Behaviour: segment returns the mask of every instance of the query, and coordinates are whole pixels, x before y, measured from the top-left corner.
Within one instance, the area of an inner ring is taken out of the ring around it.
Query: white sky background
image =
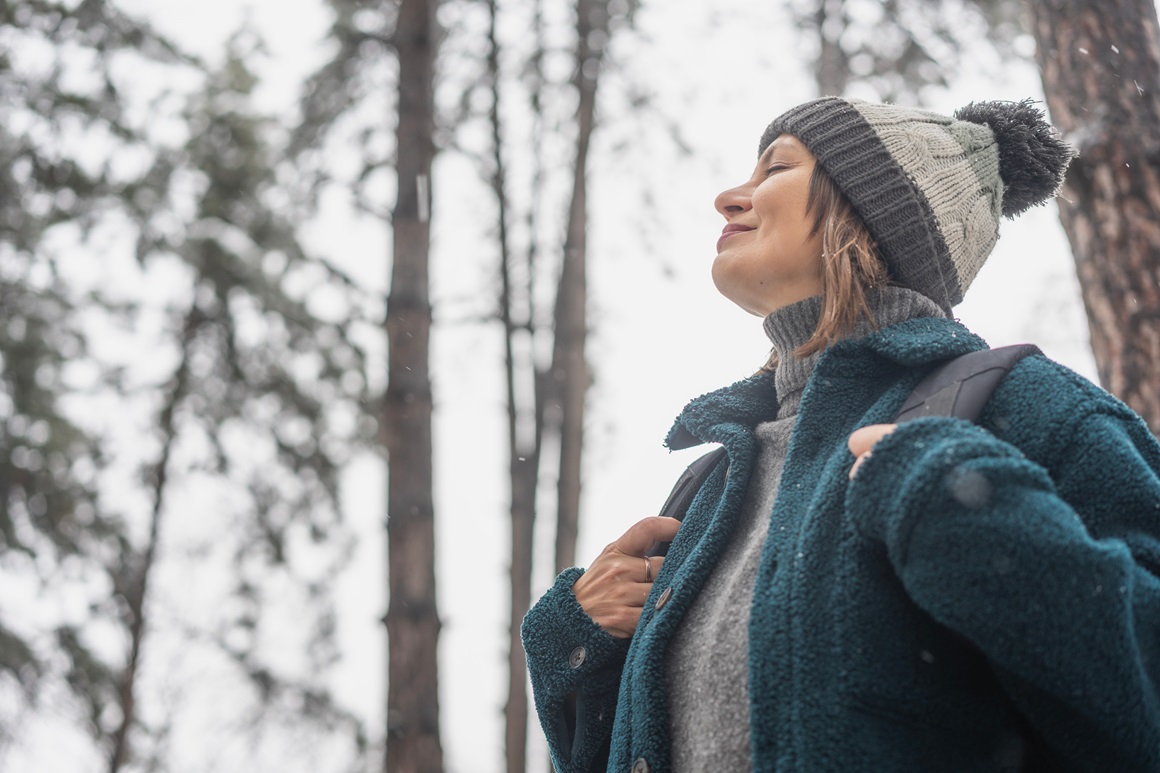
[[[590,287],[593,334],[588,351],[597,382],[590,393],[580,560],[584,563],[635,520],[655,513],[676,477],[697,451],[668,454],[660,441],[686,400],[753,372],[768,352],[760,324],[717,296],[708,274],[722,220],[711,208],[715,193],[748,177],[763,126],[781,111],[815,95],[791,28],[770,2],[653,0],[638,18],[647,39],[622,52],[633,77],[646,83],[662,110],[678,117],[693,156],[684,159],[633,144],[631,133],[612,125],[594,144],[591,174]],[[461,159],[443,156],[435,174],[433,288],[437,320],[434,342],[439,603],[444,625],[440,652],[442,728],[448,772],[491,773],[502,770],[507,608],[506,446],[499,326],[440,325],[440,301],[488,290],[495,264],[490,247],[481,252],[480,189],[457,182],[476,173]],[[1057,359],[1094,379],[1086,328],[1067,245],[1052,205],[1005,224],[997,250],[956,313],[993,345],[1032,340]],[[266,80],[260,98],[263,109],[290,116],[302,77],[322,60],[318,43],[330,22],[315,0],[118,0],[122,7],[149,17],[161,30],[210,60],[221,60],[225,41],[247,16],[266,39],[271,56],[258,70]],[[385,496],[382,465],[370,459],[354,466],[345,489],[348,518],[364,536],[343,590],[341,696],[381,728],[385,657],[381,615],[386,607],[382,510]],[[336,213],[312,230],[313,244],[375,288],[385,286],[390,236],[383,227]],[[974,99],[1042,98],[1037,73],[1029,64],[1001,67],[980,54],[950,93],[935,94],[927,107],[947,111]],[[538,727],[533,727],[529,771],[547,769]],[[647,214],[639,198],[644,189],[654,197],[659,219]],[[535,596],[550,583],[549,568],[537,569]],[[546,549],[552,534],[542,528],[537,538]],[[542,511],[541,525],[551,521],[551,508]]]

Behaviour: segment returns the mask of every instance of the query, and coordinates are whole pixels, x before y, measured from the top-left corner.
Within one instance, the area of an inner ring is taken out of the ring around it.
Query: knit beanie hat
[[[795,107],[774,120],[761,137],[759,155],[782,133],[800,139],[863,220],[894,283],[919,291],[947,310],[960,301],[997,241],[1000,214],[1012,217],[1056,195],[1074,151],[1030,102],[975,102],[956,111],[952,117],[913,108],[828,97]]]

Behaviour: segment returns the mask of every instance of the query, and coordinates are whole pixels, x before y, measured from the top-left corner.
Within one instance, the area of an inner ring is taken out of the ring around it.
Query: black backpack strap
[[[1016,363],[1027,356],[1041,353],[1037,346],[1022,344],[972,352],[949,361],[928,374],[916,387],[895,416],[894,423],[900,423],[925,416],[940,416],[957,417],[973,422],[977,421],[987,401],[997,386]]]
[[[721,459],[727,455],[724,447],[719,447],[700,457],[690,464],[678,480],[660,511],[659,516],[670,517],[682,520],[697,492]]]
[[[720,461],[726,457],[725,447],[719,447],[694,460],[677,481],[658,515],[665,517],[671,517],[682,521],[698,491]],[[649,556],[662,556],[666,554],[670,543],[666,542],[657,542],[644,555]]]

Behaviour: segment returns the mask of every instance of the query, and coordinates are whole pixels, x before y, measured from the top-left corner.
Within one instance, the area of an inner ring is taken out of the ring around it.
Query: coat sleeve
[[[911,599],[937,621],[971,640],[987,657],[1007,692],[1051,749],[1078,770],[1160,770],[1160,448],[1137,417],[1101,412],[1078,418],[1071,431],[1062,433],[1061,462],[1052,474],[988,432],[957,419],[922,419],[903,425],[878,444],[847,490],[847,511],[861,532],[884,543],[890,563]]]
[[[605,770],[621,674],[630,640],[615,638],[599,626],[584,612],[573,593],[573,585],[584,572],[580,567],[562,572],[552,586],[525,616],[521,631],[538,717],[547,739],[555,770],[559,773],[593,773]]]

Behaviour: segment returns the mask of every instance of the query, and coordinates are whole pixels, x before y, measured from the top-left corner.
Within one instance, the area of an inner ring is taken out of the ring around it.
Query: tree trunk
[[[1052,120],[1081,153],[1070,167],[1059,204],[1061,219],[1072,247],[1090,327],[1092,347],[1102,385],[1143,416],[1154,434],[1160,434],[1160,306],[1160,112],[1160,29],[1152,0],[1037,0],[1026,3],[1038,45],[1037,55]]]
[[[815,79],[819,96],[840,96],[844,94],[849,80],[849,64],[848,57],[840,44],[840,35],[847,25],[844,0],[818,0],[818,5],[814,17],[819,46],[818,57],[815,70]]]
[[[132,760],[129,735],[138,722],[137,703],[137,678],[140,672],[143,644],[146,633],[145,607],[148,598],[149,582],[160,542],[161,522],[165,506],[170,458],[176,438],[176,413],[187,392],[191,349],[205,317],[195,306],[186,317],[181,336],[181,360],[175,373],[158,422],[162,440],[161,453],[149,476],[152,500],[149,537],[138,563],[125,579],[124,595],[130,646],[126,666],[117,683],[117,699],[121,714],[120,721],[111,736],[111,748],[108,769],[110,773],[120,773]]]
[[[587,328],[586,306],[587,302],[586,268],[587,246],[587,161],[590,142],[595,123],[597,85],[608,28],[608,12],[604,0],[577,0],[577,43],[573,83],[579,97],[576,115],[577,136],[572,189],[562,265],[558,283],[554,316],[555,334],[552,364],[549,376],[553,399],[559,411],[560,454],[557,499],[558,505],[555,553],[557,573],[575,563],[580,501],[584,408],[590,377],[585,355]]]
[[[532,272],[528,272],[527,285],[518,293],[513,281],[513,256],[508,235],[508,199],[500,117],[499,43],[496,36],[497,8],[495,0],[489,0],[488,71],[492,96],[489,118],[492,133],[493,165],[491,184],[497,203],[497,236],[499,245],[501,286],[500,313],[504,331],[506,396],[508,425],[511,539],[508,698],[505,708],[505,757],[507,773],[523,773],[526,768],[528,706],[525,659],[520,634],[522,618],[530,606],[533,562],[533,542],[542,422],[542,399],[538,388],[521,395],[516,382],[538,382],[533,347],[527,346],[525,356],[517,356],[516,340],[520,335],[532,336]],[[517,321],[517,303],[524,301],[522,319]]]
[[[398,57],[397,200],[393,214],[393,260],[386,321],[389,348],[388,375],[383,424],[389,459],[387,515],[389,605],[386,621],[389,642],[388,689],[385,768],[388,773],[437,773],[443,769],[438,717],[437,646],[440,627],[436,603],[434,516],[432,485],[432,400],[428,361],[431,318],[428,282],[432,159],[434,155],[434,64],[438,39],[435,0],[402,0],[399,6],[395,38]]]

